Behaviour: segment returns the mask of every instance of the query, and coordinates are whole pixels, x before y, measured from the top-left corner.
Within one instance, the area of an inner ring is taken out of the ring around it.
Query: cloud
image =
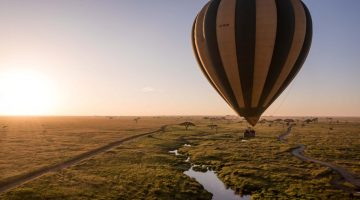
[[[143,92],[149,93],[150,92],[154,92],[157,90],[155,88],[148,86],[143,88],[140,90]]]

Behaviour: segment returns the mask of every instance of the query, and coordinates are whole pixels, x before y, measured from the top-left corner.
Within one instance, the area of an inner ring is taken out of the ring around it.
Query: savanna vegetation
[[[0,199],[211,199],[211,195],[198,183],[182,173],[191,167],[185,160],[190,155],[192,163],[202,166],[198,170],[214,169],[225,184],[240,194],[252,194],[252,199],[349,199],[349,193],[332,184],[333,180],[338,179],[339,175],[318,164],[304,162],[291,155],[290,151],[299,144],[304,144],[307,148],[304,154],[317,159],[337,164],[358,175],[360,170],[360,119],[340,119],[330,124],[328,119],[320,119],[316,122],[304,123],[305,118],[297,118],[291,123],[296,123],[285,144],[276,138],[287,129],[286,121],[268,118],[256,127],[256,137],[245,141],[242,134],[247,124],[238,118],[190,117],[142,117],[136,124],[133,118],[93,118],[67,118],[60,120],[55,118],[43,119],[22,119],[36,122],[47,128],[45,133],[42,128],[37,132],[26,125],[19,131],[10,131],[12,126],[21,126],[13,119],[1,119],[0,124],[6,126],[0,133],[0,143],[12,148],[0,148],[1,157],[0,162],[1,181],[28,172],[35,168],[59,162],[79,153],[123,137],[157,128],[165,124],[174,124],[166,127],[165,131],[156,133],[136,139],[63,170],[45,175],[0,195]],[[188,121],[197,125],[187,130],[180,123]],[[182,155],[176,156],[168,152],[177,148]],[[36,157],[34,152],[43,152],[43,156]],[[343,185],[351,189],[352,186],[344,181]],[[217,125],[216,130],[208,127],[213,124]],[[31,132],[36,132],[35,137],[30,137]],[[192,144],[190,147],[183,144]]]
[[[9,178],[40,168],[53,164],[61,162],[79,154],[131,135],[145,132],[157,129],[164,124],[172,124],[176,122],[178,118],[163,118],[145,117],[137,123],[133,120],[134,117],[95,117],[0,117],[0,183]]]

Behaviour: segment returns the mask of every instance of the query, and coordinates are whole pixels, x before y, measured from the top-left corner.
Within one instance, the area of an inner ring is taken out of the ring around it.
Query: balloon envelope
[[[311,45],[312,35],[312,20],[308,10],[301,0],[212,0],[204,6],[197,16],[193,25],[192,38],[195,55],[202,71],[210,83],[221,96],[239,115],[244,117],[251,125],[255,126],[261,115],[286,88],[300,70],[308,54]]]

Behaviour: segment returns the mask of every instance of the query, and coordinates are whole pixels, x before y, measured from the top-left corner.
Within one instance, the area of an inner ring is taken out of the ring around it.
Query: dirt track
[[[308,162],[318,163],[319,164],[327,167],[331,169],[339,174],[343,177],[343,179],[355,186],[359,191],[360,189],[360,179],[356,178],[356,176],[349,172],[345,169],[343,168],[330,163],[325,162],[309,157],[303,155],[303,153],[306,147],[302,144],[301,144],[291,150],[291,154],[303,161]],[[285,139],[285,137],[291,133],[292,128],[290,125],[289,127],[285,133],[281,134],[278,138],[279,141],[286,142],[284,139]]]
[[[34,179],[35,179],[47,173],[51,172],[55,172],[73,165],[79,162],[97,155],[113,148],[125,142],[144,136],[152,134],[158,132],[164,131],[167,125],[163,126],[157,130],[136,135],[125,138],[108,144],[98,148],[92,150],[81,154],[68,160],[67,161],[50,166],[36,170],[32,172],[22,175],[16,177],[6,182],[2,183],[0,183],[0,193],[1,193],[14,188]]]

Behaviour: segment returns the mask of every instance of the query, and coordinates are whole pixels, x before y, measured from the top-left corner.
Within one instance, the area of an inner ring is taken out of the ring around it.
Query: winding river
[[[184,174],[192,178],[193,178],[204,187],[204,189],[213,194],[212,200],[249,200],[251,199],[251,195],[247,195],[241,196],[236,194],[234,190],[227,188],[225,184],[220,180],[216,174],[216,172],[212,170],[208,170],[205,172],[199,172],[194,170],[193,167],[197,165],[191,164],[192,166],[189,170],[185,171]],[[177,150],[173,150],[168,152],[177,155],[175,156],[180,155]],[[186,162],[190,162],[190,157],[189,157],[184,161]],[[185,144],[184,146],[190,147],[192,145]]]
[[[215,171],[209,170],[205,172],[198,172],[192,169],[194,168],[192,166],[190,169],[184,172],[184,174],[192,178],[195,178],[196,181],[202,185],[203,185],[204,189],[213,194],[212,200],[250,200],[251,196],[250,195],[242,196],[237,195],[234,191],[229,188],[226,188],[225,184],[218,178]]]
[[[205,172],[200,172],[193,170],[194,164],[191,164],[192,167],[188,170],[184,172],[184,174],[194,179],[204,187],[204,189],[213,194],[212,200],[250,200],[252,195],[247,195],[243,196],[237,195],[234,191],[229,188],[226,188],[226,186],[217,176],[215,171],[209,170]],[[346,180],[360,190],[360,180],[354,175],[343,168],[330,163],[325,162],[303,155],[305,149],[305,145],[299,144],[296,148],[292,149],[291,154],[296,157],[303,161],[317,163],[327,167],[340,174],[344,180]],[[286,143],[285,139],[291,132],[293,126],[289,126],[287,130],[283,134],[279,135],[278,140],[282,142]],[[170,151],[168,152],[177,155],[175,156],[182,155],[177,151],[179,150]],[[190,156],[185,161],[190,163]],[[188,144],[184,144],[185,147],[192,147]]]

